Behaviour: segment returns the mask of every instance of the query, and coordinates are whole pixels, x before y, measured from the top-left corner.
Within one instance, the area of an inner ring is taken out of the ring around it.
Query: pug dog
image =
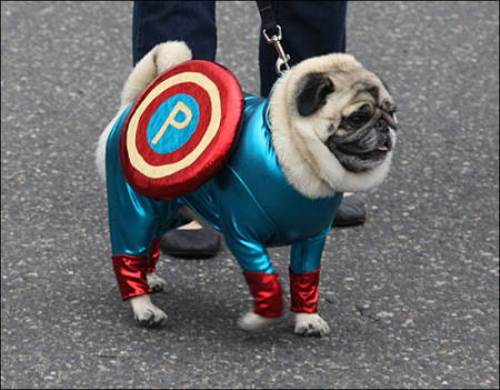
[[[238,325],[248,331],[262,329],[282,316],[284,306],[279,278],[265,247],[291,245],[290,276],[291,310],[294,314],[294,330],[296,334],[323,336],[331,330],[318,313],[320,260],[324,244],[343,193],[366,190],[380,184],[388,174],[396,139],[397,120],[394,101],[381,79],[363,67],[353,56],[346,54],[329,54],[307,59],[294,66],[277,80],[269,99],[246,95],[244,113],[239,138],[224,168],[198,190],[172,200],[150,200],[134,195],[133,189],[121,179],[115,144],[130,105],[155,77],[171,67],[191,59],[190,49],[182,42],[166,42],[155,47],[136,65],[124,85],[120,110],[100,137],[95,159],[101,176],[107,183],[114,268],[123,299],[129,300],[135,317],[139,324],[150,327],[159,326],[167,317],[166,313],[152,303],[150,293],[163,288],[167,282],[156,274],[156,262],[159,256],[158,237],[161,233],[152,228],[161,224],[166,230],[175,228],[186,212],[190,212],[201,221],[223,233],[227,245],[239,263],[254,300],[254,308],[239,318]],[[115,242],[137,250],[115,250]]]

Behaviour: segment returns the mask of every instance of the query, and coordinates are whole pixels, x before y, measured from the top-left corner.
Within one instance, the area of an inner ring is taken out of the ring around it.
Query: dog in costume
[[[123,157],[125,148],[146,148],[159,155],[170,157],[191,142],[204,119],[201,98],[171,81],[178,73],[158,81],[158,76],[179,66],[190,76],[199,63],[191,60],[191,52],[183,42],[171,41],[156,46],[136,65],[124,85],[120,110],[101,135],[96,154],[97,168],[106,182],[113,265],[122,298],[130,301],[135,318],[141,325],[152,327],[161,324],[167,317],[164,311],[154,305],[150,297],[152,291],[161,289],[166,282],[155,273],[159,255],[159,238],[166,232],[188,222],[187,212],[223,234],[226,244],[240,265],[253,299],[253,309],[239,318],[239,326],[248,331],[261,329],[283,315],[283,293],[278,275],[267,252],[268,247],[291,245],[289,273],[290,280],[291,310],[295,315],[294,331],[303,335],[326,335],[330,328],[318,313],[319,285],[322,250],[344,192],[367,190],[381,183],[388,173],[396,138],[397,123],[394,102],[383,82],[348,54],[330,54],[307,59],[294,66],[278,79],[268,99],[245,94],[239,99],[226,99],[232,105],[219,115],[224,121],[235,112],[240,116],[232,121],[235,134],[230,145],[219,148],[218,162],[206,161],[210,174],[194,173],[187,168],[167,194],[155,189],[157,165],[142,162],[142,157]],[[155,105],[154,89],[144,90],[156,79],[156,87],[162,83],[176,90]],[[142,173],[137,175],[126,165],[131,161]],[[129,146],[142,135],[142,144]],[[149,122],[141,125],[144,116],[148,116]],[[201,180],[191,181],[196,176],[203,176]],[[142,178],[149,174],[154,179]]]

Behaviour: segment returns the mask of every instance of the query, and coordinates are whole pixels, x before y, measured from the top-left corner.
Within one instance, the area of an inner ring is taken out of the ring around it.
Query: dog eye
[[[370,117],[369,113],[363,110],[359,110],[349,116],[347,119],[348,124],[353,127],[358,127],[366,123],[370,118]]]

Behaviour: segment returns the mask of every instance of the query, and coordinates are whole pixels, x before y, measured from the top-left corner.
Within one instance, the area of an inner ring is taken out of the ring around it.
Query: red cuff
[[[160,251],[160,244],[161,238],[154,238],[152,241],[151,246],[150,246],[148,266],[146,270],[147,273],[151,273],[156,272],[156,265],[159,260],[161,252]]]
[[[243,273],[245,277],[251,293],[254,299],[254,312],[262,316],[271,318],[280,317],[283,312],[283,307],[282,290],[278,274],[274,273],[244,271]]]
[[[117,279],[120,292],[123,300],[126,300],[134,297],[151,293],[151,290],[147,282],[146,273],[148,269],[149,261],[148,257],[144,256],[120,255],[113,255],[112,258],[115,275]]]
[[[290,271],[291,310],[292,312],[301,313],[316,313],[318,308],[319,292],[318,288],[320,269],[311,272],[295,274]]]

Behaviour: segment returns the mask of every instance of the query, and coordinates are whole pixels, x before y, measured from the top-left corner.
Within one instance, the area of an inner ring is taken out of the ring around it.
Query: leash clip
[[[282,31],[280,25],[276,25],[277,34],[273,34],[270,38],[265,28],[262,32],[265,38],[267,43],[272,45],[275,49],[278,55],[275,66],[276,71],[280,76],[286,71],[290,69],[290,65],[288,63],[290,59],[290,55],[286,54],[280,42],[282,38]]]

